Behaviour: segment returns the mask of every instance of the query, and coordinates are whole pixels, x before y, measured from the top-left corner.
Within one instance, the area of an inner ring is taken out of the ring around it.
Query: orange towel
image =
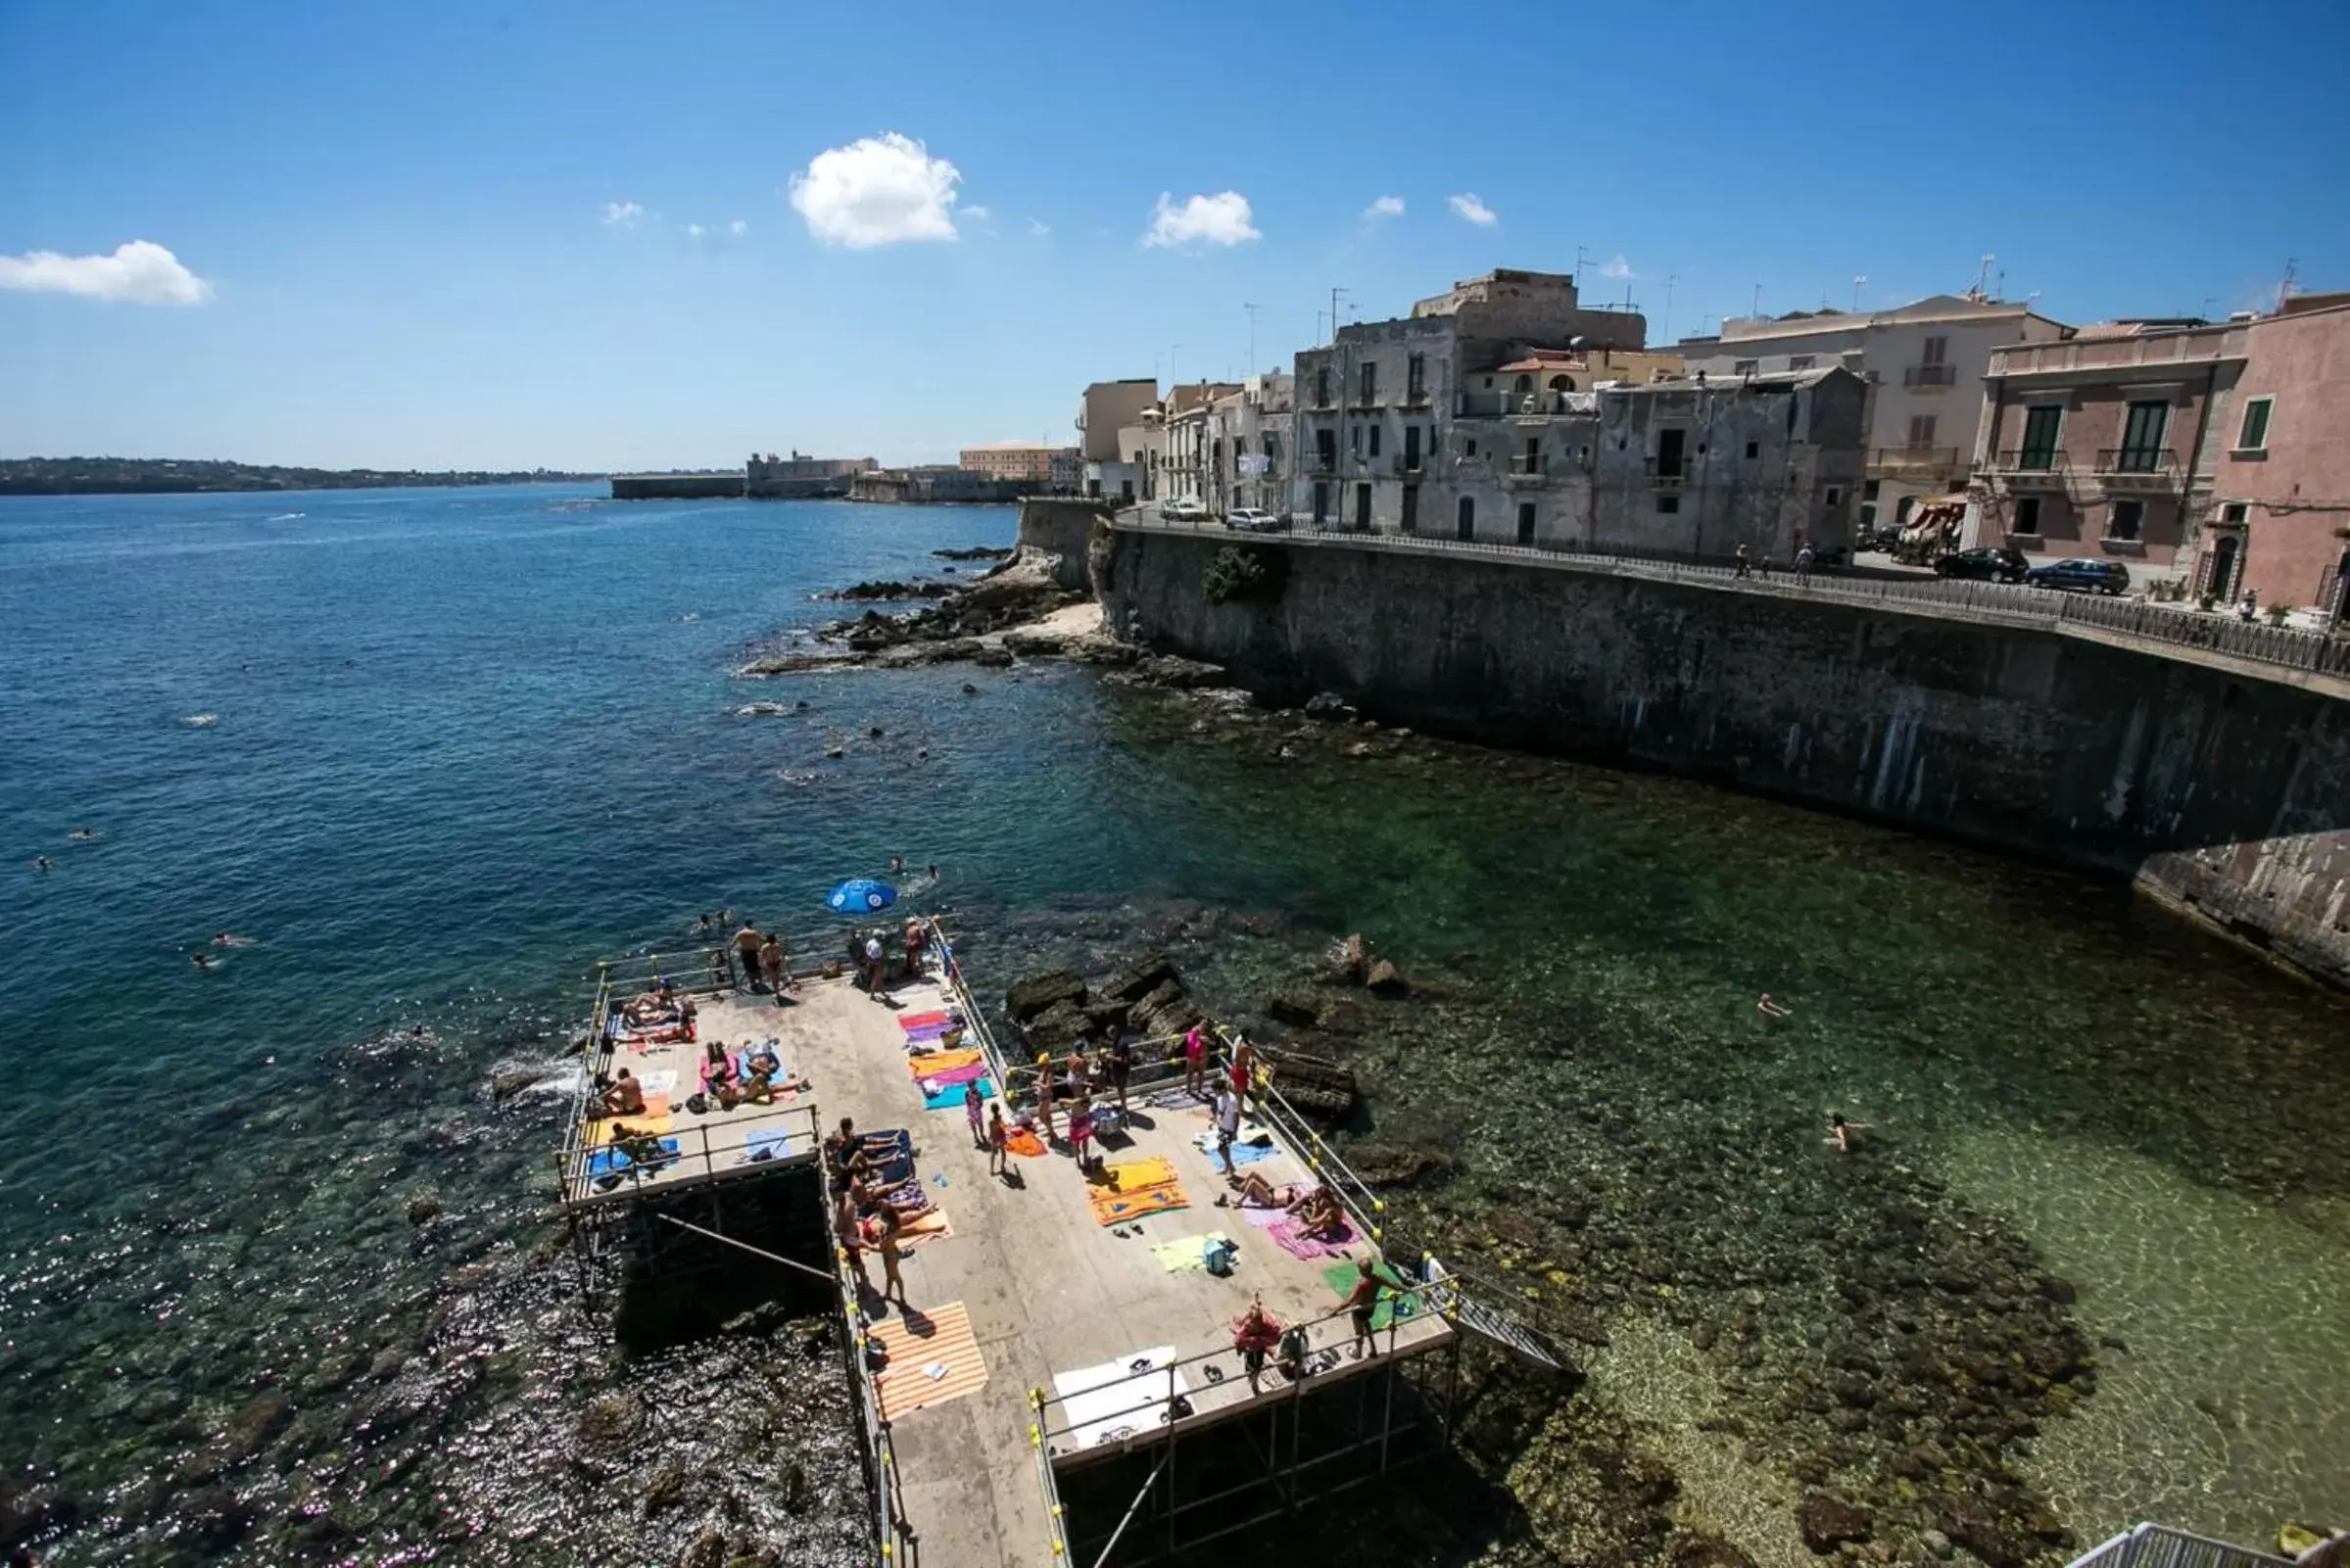
[[[979,1391],[985,1385],[988,1373],[964,1303],[953,1303],[922,1310],[910,1310],[873,1325],[865,1334],[887,1352],[887,1365],[874,1379],[883,1420],[893,1420],[917,1409]],[[935,1378],[925,1374],[930,1367],[943,1368]]]
[[[944,1051],[909,1058],[910,1074],[917,1079],[932,1077],[940,1072],[977,1064],[983,1061],[983,1053],[978,1050]]]
[[[1048,1151],[1045,1142],[1032,1130],[1016,1127],[1009,1130],[1006,1140],[1006,1149],[1013,1154],[1031,1158],[1044,1156]]]
[[[1088,1189],[1088,1201],[1097,1223],[1106,1226],[1155,1213],[1188,1209],[1188,1199],[1179,1184],[1172,1183],[1130,1190]]]

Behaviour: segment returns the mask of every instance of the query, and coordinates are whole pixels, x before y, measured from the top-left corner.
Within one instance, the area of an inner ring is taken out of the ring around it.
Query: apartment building
[[[2008,546],[2035,557],[2093,556],[2125,559],[2139,586],[2182,577],[2194,562],[2225,445],[2238,434],[2229,425],[2249,344],[2250,324],[2179,318],[2125,320],[2083,327],[2061,340],[2013,344],[1992,350],[1987,368],[1974,460],[1974,543]]]
[[[1053,489],[1056,470],[1068,480],[1068,488],[1074,489],[1078,470],[1078,449],[1015,442],[986,444],[961,450],[958,466],[992,480],[1030,484],[1040,490]]]
[[[1982,416],[1984,380],[1993,351],[2011,344],[2059,340],[2069,329],[2019,305],[1969,295],[1938,295],[1881,311],[1799,311],[1776,317],[1735,317],[1725,321],[1719,337],[1685,340],[1679,347],[1690,371],[1703,370],[1710,380],[1840,366],[1860,375],[1868,386],[1867,459],[1857,518],[1859,528],[1904,525],[1919,500],[1942,498],[1965,485]]]
[[[1160,402],[1155,376],[1090,383],[1083,391],[1075,423],[1080,438],[1078,451],[1082,463],[1121,461],[1124,451],[1119,440],[1120,430],[1138,424],[1142,413]]]
[[[1442,530],[1457,511],[1447,454],[1458,455],[1455,419],[1496,411],[1460,399],[1473,391],[1490,397],[1499,389],[1471,382],[1546,353],[1562,356],[1643,349],[1646,323],[1636,311],[1584,309],[1570,275],[1502,269],[1458,283],[1451,291],[1415,303],[1409,317],[1340,327],[1331,344],[1297,354],[1294,359],[1290,507],[1320,524],[1391,531]],[[1576,375],[1562,366],[1542,373],[1546,391],[1551,377]]]
[[[2288,297],[2275,313],[2250,321],[2244,331],[2244,363],[2211,456],[2212,500],[2192,571],[2192,591],[2230,601],[2250,590],[2260,605],[2317,610],[2336,627],[2350,614],[2350,293]]]

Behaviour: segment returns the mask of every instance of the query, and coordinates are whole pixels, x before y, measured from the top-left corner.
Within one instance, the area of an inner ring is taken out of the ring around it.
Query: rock
[[[1857,1504],[1834,1493],[1814,1491],[1803,1495],[1798,1505],[1798,1525],[1806,1545],[1815,1553],[1827,1555],[1843,1543],[1867,1541],[1873,1532],[1873,1520],[1868,1511]]]
[[[1141,683],[1168,689],[1196,689],[1219,686],[1226,680],[1226,672],[1220,666],[1203,661],[1166,654],[1150,654],[1137,659],[1132,668],[1133,674]]]
[[[644,1514],[650,1517],[675,1506],[682,1500],[688,1479],[685,1467],[671,1460],[660,1465],[646,1486],[642,1500]]]
[[[172,1518],[176,1537],[204,1556],[223,1555],[249,1534],[257,1518],[256,1511],[225,1487],[212,1487],[182,1494],[172,1502]]]
[[[1432,1185],[1455,1175],[1457,1166],[1452,1155],[1424,1149],[1370,1143],[1352,1146],[1345,1151],[1346,1162],[1367,1184],[1382,1188],[1410,1187],[1424,1184]]]
[[[1025,658],[1054,657],[1064,653],[1070,640],[1067,636],[1033,631],[1016,631],[1005,634],[1002,644],[1013,653]]]
[[[1352,720],[1356,715],[1354,708],[1336,691],[1322,691],[1310,698],[1303,706],[1304,713],[1312,718],[1338,720]]]
[[[974,684],[966,682],[962,687],[962,692],[966,695],[977,695],[980,689]]]
[[[1919,1536],[1919,1543],[1930,1555],[1939,1560],[1946,1560],[1953,1554],[1954,1548],[1950,1538],[1938,1529],[1928,1529]]]
[[[1396,997],[1410,995],[1411,988],[1392,962],[1383,958],[1371,963],[1365,974],[1364,984],[1374,992],[1385,996]]]
[[[1275,1022],[1299,1027],[1312,1027],[1318,1022],[1320,1010],[1319,1000],[1310,993],[1280,992],[1267,997],[1262,1005],[1265,1015]]]
[[[783,1504],[787,1511],[795,1515],[805,1512],[811,1500],[811,1491],[804,1468],[796,1461],[787,1466],[783,1476],[782,1495]]]
[[[406,1206],[407,1218],[412,1226],[422,1226],[443,1212],[443,1205],[435,1194],[425,1193],[411,1198]]]
[[[1012,982],[1005,993],[1005,1009],[1015,1022],[1025,1023],[1057,1003],[1065,1002],[1081,1006],[1089,993],[1085,981],[1072,970],[1053,970],[1024,976]]]
[[[784,703],[761,700],[743,705],[734,710],[735,716],[742,717],[756,717],[780,715],[789,711]]]
[[[1331,966],[1341,975],[1352,983],[1362,984],[1369,964],[1367,943],[1360,933],[1351,934],[1333,948],[1330,955]]]
[[[578,1423],[578,1439],[582,1448],[592,1451],[612,1452],[623,1449],[633,1441],[646,1423],[646,1411],[643,1402],[632,1393],[600,1397],[583,1410]]]
[[[955,561],[1003,560],[1013,555],[1014,549],[983,546],[936,549],[931,552],[936,558]]]
[[[261,1394],[241,1407],[231,1419],[224,1433],[232,1458],[245,1459],[258,1452],[294,1419],[295,1411],[291,1402],[281,1394],[272,1391]]]
[[[1118,667],[1134,665],[1141,656],[1141,649],[1102,634],[1090,634],[1068,640],[1062,646],[1061,652],[1073,661],[1094,665]]]
[[[1168,1019],[1180,1012],[1187,1012],[1183,989],[1178,979],[1170,978],[1157,986],[1133,1004],[1130,1015],[1131,1022],[1148,1036],[1155,1037],[1176,1031],[1169,1026]]]
[[[701,1534],[687,1550],[682,1560],[682,1568],[725,1568],[728,1556],[728,1543],[724,1534],[710,1529]]]
[[[821,593],[815,595],[818,599],[834,601],[896,600],[942,597],[955,591],[957,586],[934,582],[907,582],[895,580],[872,580],[857,583],[842,589]]]
[[[1179,975],[1171,958],[1162,951],[1132,961],[1112,974],[1101,983],[1097,994],[1105,997],[1137,1004],[1157,990],[1172,983],[1180,990]]]
[[[46,1536],[74,1528],[85,1512],[80,1501],[55,1483],[25,1483],[13,1481],[0,1483],[0,1548],[15,1548]]]
[[[1097,1031],[1091,1020],[1082,1008],[1066,1000],[1055,1004],[1029,1021],[1024,1026],[1025,1041],[1034,1050],[1059,1052],[1088,1038]]]
[[[497,1069],[490,1076],[490,1086],[494,1100],[503,1102],[547,1079],[551,1074],[549,1069],[536,1067],[516,1066]]]
[[[1010,668],[1014,662],[1014,652],[1010,647],[1001,645],[980,647],[972,656],[972,662],[982,667],[994,668]]]

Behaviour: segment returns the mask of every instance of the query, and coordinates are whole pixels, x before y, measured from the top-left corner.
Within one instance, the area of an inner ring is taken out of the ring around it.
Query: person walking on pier
[[[1231,1155],[1231,1144],[1237,1139],[1240,1117],[1240,1100],[1227,1083],[1219,1088],[1214,1108],[1218,1153],[1228,1180],[1236,1179],[1237,1173]]]
[[[1382,1284],[1377,1274],[1375,1259],[1367,1257],[1358,1260],[1358,1280],[1346,1302],[1355,1335],[1351,1353],[1355,1359],[1364,1359],[1367,1344],[1370,1355],[1377,1354],[1372,1325]]]
[[[976,1079],[965,1083],[964,1104],[967,1118],[975,1148],[987,1148],[987,1142],[984,1131],[984,1101],[980,1082]]]
[[[1736,545],[1734,560],[1734,578],[1745,579],[1751,576],[1751,566],[1748,546],[1743,541]]]
[[[858,1199],[854,1182],[841,1186],[836,1208],[834,1228],[837,1242],[856,1275],[861,1286],[870,1289],[871,1283],[864,1258],[863,1239],[857,1216]]]
[[[1796,557],[1796,577],[1798,585],[1809,585],[1816,556],[1811,544],[1804,543],[1798,550]]]
[[[785,949],[778,935],[772,932],[766,934],[758,952],[759,965],[778,1007],[783,1004],[787,980],[787,962]]]
[[[735,934],[734,942],[743,973],[743,984],[746,990],[756,991],[760,968],[760,953],[764,939],[747,916],[741,929]]]

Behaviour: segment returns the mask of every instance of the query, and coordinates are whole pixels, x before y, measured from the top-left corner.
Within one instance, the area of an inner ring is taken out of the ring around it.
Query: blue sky
[[[6,1],[0,16],[0,454],[105,452],[350,465],[633,467],[733,463],[755,448],[931,461],[974,441],[1071,436],[1078,390],[1095,377],[1245,372],[1253,303],[1260,368],[1314,341],[1333,284],[1369,319],[1493,265],[1585,271],[1587,292],[1643,306],[1655,340],[1710,327],[1725,313],[1846,305],[1963,289],[1990,252],[2008,293],[2065,320],[2250,308],[2270,299],[2288,257],[2306,288],[2350,287],[2350,7],[2142,3],[1607,7],[899,5],[890,9],[624,4],[328,6]]]

